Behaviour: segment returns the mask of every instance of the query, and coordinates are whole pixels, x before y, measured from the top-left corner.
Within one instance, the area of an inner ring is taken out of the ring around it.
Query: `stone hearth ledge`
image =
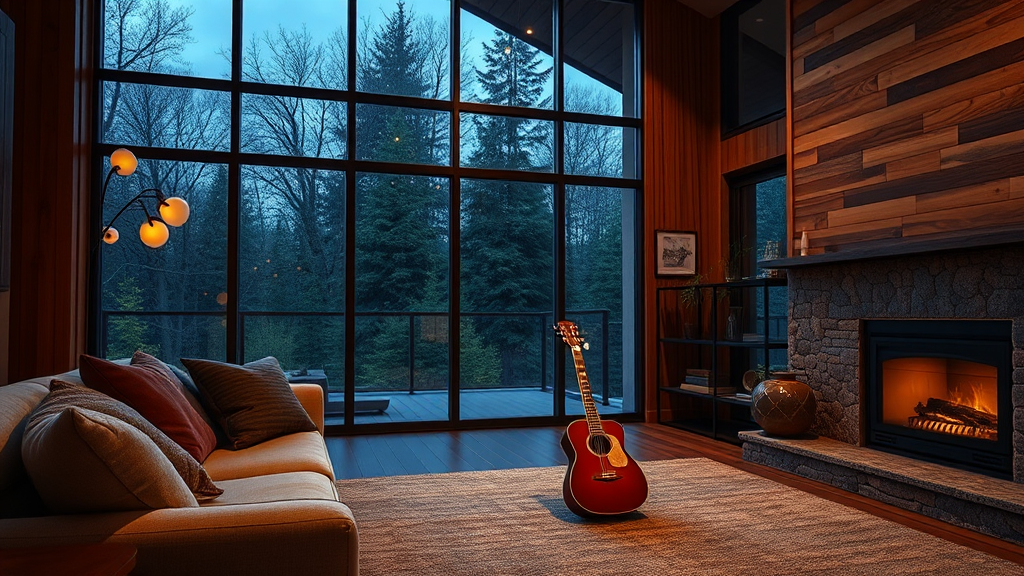
[[[743,460],[776,468],[956,525],[1024,545],[1024,488],[1022,484],[857,446],[824,437],[801,439],[784,439],[765,436],[762,431],[739,432],[743,445]]]

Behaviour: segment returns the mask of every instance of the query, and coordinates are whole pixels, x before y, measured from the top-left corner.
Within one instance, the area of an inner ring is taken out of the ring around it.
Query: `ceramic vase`
[[[808,385],[789,376],[776,375],[775,379],[765,380],[755,387],[751,395],[751,413],[753,418],[762,428],[767,435],[784,437],[795,436],[805,433],[815,423],[816,401],[813,391]]]

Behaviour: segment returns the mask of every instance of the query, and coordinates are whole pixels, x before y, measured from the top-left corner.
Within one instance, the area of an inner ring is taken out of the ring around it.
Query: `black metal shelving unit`
[[[744,430],[753,430],[758,428],[749,415],[750,399],[733,393],[719,394],[718,388],[721,383],[720,349],[762,349],[767,367],[770,350],[779,350],[788,348],[787,334],[780,330],[772,331],[770,317],[770,288],[786,286],[786,278],[756,278],[732,282],[712,283],[657,288],[657,380],[659,387],[657,398],[657,412],[660,423],[708,436],[715,439],[738,443],[737,432]],[[764,322],[757,333],[764,336],[756,340],[726,340],[719,329],[720,306],[723,299],[723,292],[729,296],[738,295],[744,310],[750,309],[756,299],[756,292],[761,290],[765,312],[763,318],[754,318],[753,323]],[[709,351],[709,382],[716,383],[709,394],[680,388],[678,384],[684,381],[686,367],[681,368],[678,374],[666,374],[665,355],[669,350],[697,346],[698,357],[704,359],[703,350]],[[695,313],[697,337],[679,336],[678,331],[684,323],[678,322],[666,328],[665,299],[673,296],[679,299],[679,293],[688,290],[700,290]],[[674,415],[670,420],[662,420],[662,401],[665,396],[686,398],[690,406],[687,415]],[[730,374],[728,385],[741,389],[741,374]],[[705,327],[704,305],[710,307]],[[746,298],[743,292],[749,292],[751,298]],[[673,334],[666,334],[666,330],[671,330]]]

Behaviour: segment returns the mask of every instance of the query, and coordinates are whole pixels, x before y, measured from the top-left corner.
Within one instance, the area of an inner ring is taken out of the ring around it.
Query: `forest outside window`
[[[556,373],[565,349],[549,329],[556,318],[576,319],[597,343],[608,343],[590,378],[603,411],[633,413],[639,405],[636,365],[639,195],[639,96],[634,5],[593,0],[306,0],[104,0],[97,23],[104,47],[98,57],[96,166],[118,147],[130,147],[140,159],[137,176],[112,182],[106,209],[143,186],[185,198],[193,207],[191,220],[160,251],[125,243],[101,247],[94,351],[110,358],[144,350],[173,362],[184,356],[247,361],[274,354],[285,368],[327,380],[329,425],[382,424],[527,417],[554,418],[580,409],[573,372]],[[359,399],[378,394],[393,399],[387,413],[358,414]]]

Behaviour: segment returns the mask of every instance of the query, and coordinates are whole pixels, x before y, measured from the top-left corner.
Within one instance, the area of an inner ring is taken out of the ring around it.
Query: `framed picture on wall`
[[[696,234],[692,232],[674,231],[656,231],[656,276],[691,276],[696,274]]]

